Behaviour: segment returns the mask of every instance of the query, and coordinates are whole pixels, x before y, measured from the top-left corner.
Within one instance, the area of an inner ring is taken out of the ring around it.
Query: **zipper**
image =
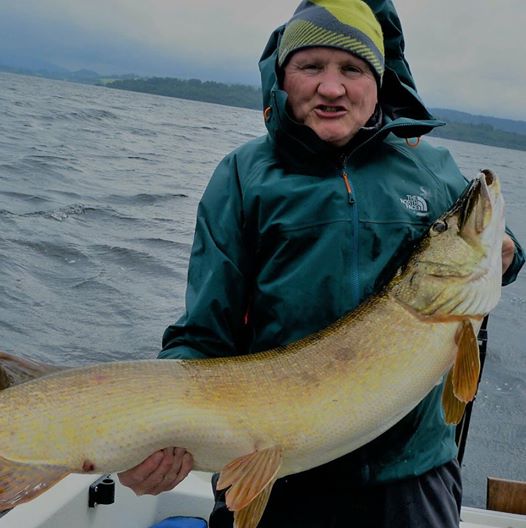
[[[353,189],[351,185],[348,173],[346,169],[346,160],[344,160],[341,169],[341,175],[347,191],[348,197],[348,203],[353,206],[351,210],[352,236],[350,243],[351,250],[350,251],[351,258],[349,271],[350,275],[350,285],[352,302],[354,306],[357,306],[360,300],[360,283],[358,265],[359,244],[358,240],[359,236],[359,226],[358,209],[356,205]]]
[[[350,204],[354,204],[354,198],[351,185],[350,184],[349,180],[348,175],[345,169],[343,169],[342,172],[342,176],[348,195],[348,203]]]

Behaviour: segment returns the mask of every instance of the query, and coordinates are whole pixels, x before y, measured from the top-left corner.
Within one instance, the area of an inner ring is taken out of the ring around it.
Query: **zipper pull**
[[[348,196],[348,201],[349,205],[354,203],[354,199],[351,186],[349,181],[348,176],[345,170],[343,170],[342,173],[342,177],[344,181],[347,190]]]

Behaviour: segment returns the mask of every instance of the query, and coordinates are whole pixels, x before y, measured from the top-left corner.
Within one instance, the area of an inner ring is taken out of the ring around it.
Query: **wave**
[[[46,240],[41,239],[35,240],[28,240],[12,238],[9,242],[9,252],[5,252],[6,259],[12,262],[15,269],[14,276],[23,277],[25,292],[29,298],[36,296],[47,295],[58,287],[63,288],[76,283],[88,273],[92,275],[97,266],[86,253],[84,248],[64,241]],[[21,269],[25,270],[21,276]]]
[[[191,242],[185,242],[154,237],[146,238],[134,237],[136,238],[130,239],[129,238],[129,242],[136,243],[149,248],[167,250],[172,251],[176,250],[178,254],[183,253],[189,254],[192,246]]]
[[[130,247],[117,246],[104,244],[96,244],[88,247],[88,252],[96,254],[98,258],[103,259],[106,263],[111,262],[119,266],[120,270],[132,271],[136,270],[141,272],[143,275],[168,276],[172,277],[176,271],[171,267],[167,265],[160,259],[148,252]]]
[[[188,198],[188,195],[183,193],[164,193],[160,194],[142,193],[130,195],[110,195],[105,199],[110,203],[122,205],[153,205],[161,203],[164,203],[183,198]]]
[[[91,122],[95,121],[96,122],[109,121],[107,120],[115,121],[119,120],[119,116],[116,114],[108,110],[96,108],[88,108],[86,109],[74,110],[66,112],[59,112],[52,115],[45,116],[44,120],[51,121],[58,121],[63,120],[70,121]]]
[[[76,203],[55,209],[49,210],[42,210],[25,213],[17,216],[32,217],[37,216],[62,222],[70,218],[79,217],[89,214],[95,216],[97,220],[102,222],[105,218],[113,222],[118,220],[122,220],[128,222],[142,222],[143,220],[135,216],[132,216],[121,213],[111,207],[97,207],[80,203]]]
[[[89,206],[83,205],[85,204],[73,204],[49,211],[50,210],[43,210],[26,213],[20,216],[38,216],[55,220],[62,221],[73,216],[78,216],[83,215],[91,211],[96,211],[97,208]]]
[[[0,194],[8,198],[13,199],[18,199],[23,200],[27,202],[36,203],[48,202],[49,200],[41,196],[36,195],[23,192],[11,191],[2,191]]]

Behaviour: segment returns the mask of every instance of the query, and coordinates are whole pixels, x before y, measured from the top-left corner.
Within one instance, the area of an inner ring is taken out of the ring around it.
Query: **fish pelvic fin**
[[[454,425],[458,424],[461,420],[465,410],[466,404],[458,399],[455,395],[453,389],[453,383],[452,379],[453,375],[453,368],[449,372],[444,385],[442,396],[442,404],[445,416],[445,420],[447,424]]]
[[[229,509],[235,512],[235,528],[255,528],[262,516],[282,462],[282,447],[271,447],[266,449],[256,451],[233,460],[222,469],[217,485],[218,490],[229,488],[226,493],[226,504]]]
[[[32,464],[16,462],[0,457],[0,511],[13,508],[18,505],[31,500],[47,490],[58,482],[69,473],[66,468],[58,466]]]
[[[270,495],[275,479],[269,483],[257,497],[244,508],[238,511],[234,512],[234,528],[257,528],[258,524],[262,517],[270,496]]]
[[[455,362],[452,371],[452,379],[454,395],[459,400],[465,403],[473,400],[477,391],[480,372],[480,357],[477,337],[472,323],[468,320],[463,320],[455,338],[458,346],[458,350]]]
[[[480,373],[480,357],[477,337],[472,323],[468,320],[463,320],[458,328],[455,339],[458,348],[455,362],[447,376],[442,395],[442,403],[445,415],[445,419],[448,424],[458,424],[462,418],[467,403],[473,400],[477,391]]]

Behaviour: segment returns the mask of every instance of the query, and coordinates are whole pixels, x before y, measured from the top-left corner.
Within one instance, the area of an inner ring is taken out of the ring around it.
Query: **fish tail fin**
[[[16,462],[0,457],[0,511],[10,509],[22,503],[33,499],[57,483],[69,473],[66,468],[58,466],[46,465],[36,465]]]
[[[31,360],[22,358],[0,351],[0,391],[10,386],[22,383],[38,377],[40,377],[63,368],[58,366],[41,363]]]

